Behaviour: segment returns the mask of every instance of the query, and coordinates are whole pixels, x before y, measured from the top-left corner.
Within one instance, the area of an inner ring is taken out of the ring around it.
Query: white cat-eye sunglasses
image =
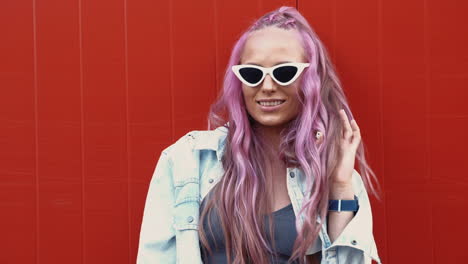
[[[286,86],[294,82],[300,75],[304,69],[310,65],[309,63],[288,62],[280,64],[270,67],[265,67],[254,65],[249,64],[235,65],[232,66],[232,70],[241,82],[250,87],[254,87],[261,83],[267,75],[265,74],[270,74],[273,80],[280,85]]]

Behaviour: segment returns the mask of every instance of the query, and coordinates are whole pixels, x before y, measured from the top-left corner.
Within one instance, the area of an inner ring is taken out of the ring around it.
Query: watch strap
[[[335,211],[339,212],[344,211],[354,211],[354,212],[358,211],[359,207],[358,199],[356,195],[354,195],[354,200],[329,200],[329,206],[328,210],[331,211]]]

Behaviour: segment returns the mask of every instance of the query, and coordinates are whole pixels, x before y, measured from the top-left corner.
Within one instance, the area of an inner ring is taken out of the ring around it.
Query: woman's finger
[[[353,130],[353,144],[355,144],[357,148],[357,146],[359,143],[361,138],[359,126],[358,125],[354,118],[351,122],[351,126]]]
[[[343,122],[343,136],[345,139],[349,139],[352,135],[352,129],[349,123],[348,117],[343,109],[340,110],[340,115]]]
[[[350,123],[353,133],[357,131],[358,132],[360,132],[359,126],[358,126],[356,121],[355,120],[354,118],[353,121],[352,119]]]

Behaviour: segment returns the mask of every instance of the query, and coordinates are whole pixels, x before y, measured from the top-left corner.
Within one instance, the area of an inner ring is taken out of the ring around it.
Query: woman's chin
[[[281,127],[287,124],[288,123],[283,120],[276,120],[278,119],[273,120],[267,119],[268,120],[261,119],[259,120],[257,120],[257,124],[261,126],[268,127]]]

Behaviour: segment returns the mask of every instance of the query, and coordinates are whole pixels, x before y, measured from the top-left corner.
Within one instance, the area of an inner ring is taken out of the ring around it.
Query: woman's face
[[[289,85],[285,86],[279,85],[272,79],[270,75],[266,75],[264,80],[258,85],[254,87],[250,87],[242,83],[243,96],[245,101],[248,112],[257,123],[262,126],[281,128],[297,116],[299,109],[299,102],[296,96],[296,92],[300,89],[299,84],[304,71],[299,78]],[[240,64],[253,64],[265,67],[271,67],[284,62],[308,62],[304,60],[304,52],[300,42],[297,30],[287,30],[275,27],[267,27],[260,30],[253,32],[247,40],[241,58]],[[275,99],[283,101],[279,106],[271,107],[260,105],[259,100],[270,100]]]

